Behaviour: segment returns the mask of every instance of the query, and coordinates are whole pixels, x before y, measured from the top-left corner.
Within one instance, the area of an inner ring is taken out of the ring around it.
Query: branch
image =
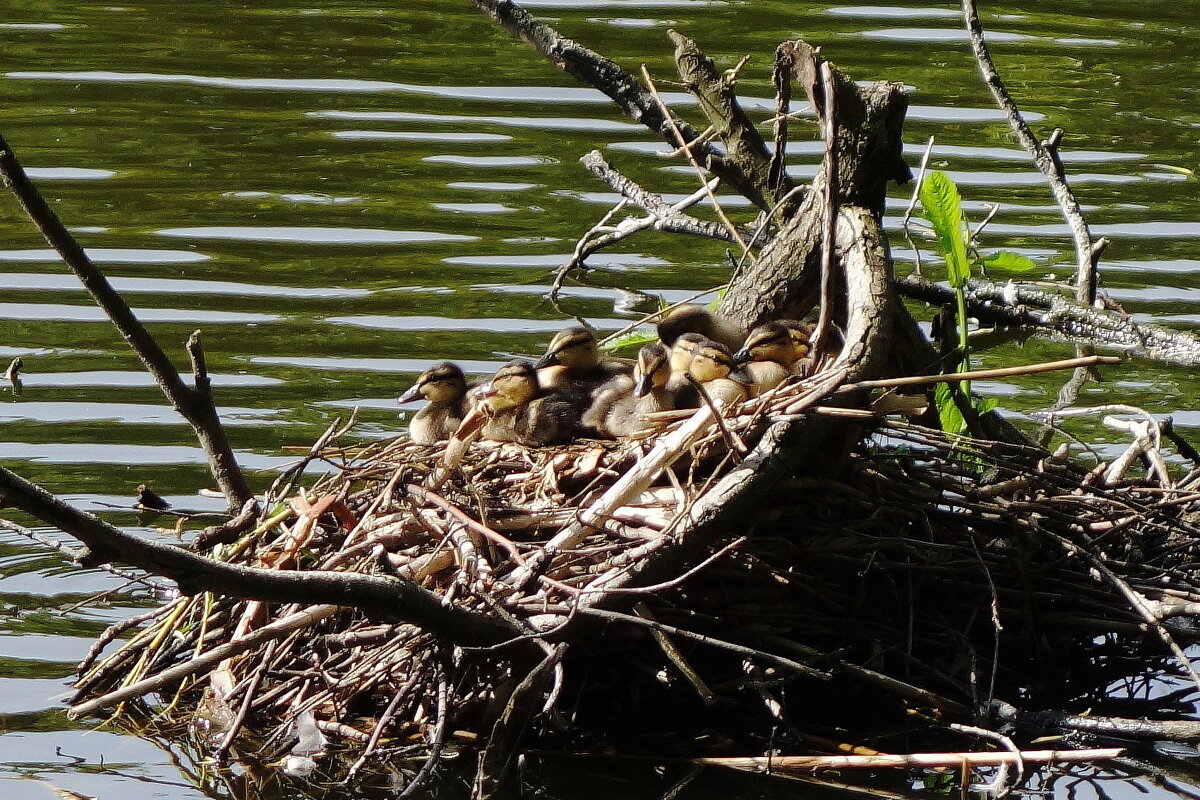
[[[211,471],[232,509],[239,508],[253,496],[229,444],[212,401],[197,333],[187,345],[197,372],[195,389],[186,385],[174,365],[121,296],[111,285],[47,204],[30,180],[5,139],[0,135],[0,176],[47,241],[60,255],[139,357],[173,406],[193,427],[207,456]]]
[[[1074,302],[1059,294],[1016,283],[1001,284],[973,279],[966,284],[966,298],[970,315],[982,320],[1009,326],[1033,328],[1052,332],[1066,340],[1084,344],[1111,346],[1161,361],[1191,366],[1200,365],[1200,337],[1158,325],[1138,323],[1125,315],[1119,315]],[[954,299],[952,289],[915,276],[908,276],[896,280],[897,288],[904,296],[939,306]]]
[[[219,562],[177,547],[139,538],[69,505],[0,466],[0,506],[14,506],[82,541],[89,549],[84,562],[99,563],[119,561],[174,580],[186,595],[206,591],[237,598],[280,603],[329,604],[354,607],[370,616],[385,620],[408,622],[458,645],[492,646],[514,638],[522,633],[504,622],[457,605],[443,605],[441,598],[413,583],[394,578],[347,572],[280,570],[245,567]]]
[[[721,139],[726,151],[723,160],[730,162],[755,185],[755,196],[748,198],[762,209],[768,211],[792,190],[793,185],[785,170],[777,172],[777,185],[772,187],[771,156],[761,135],[738,101],[734,90],[735,80],[718,72],[714,64],[699,48],[694,41],[669,28],[667,33],[675,45],[675,60],[679,74],[689,92],[698,100],[701,109]],[[796,208],[792,201],[779,208],[780,219],[788,219]],[[712,170],[712,157],[710,157],[708,167]]]
[[[1096,295],[1096,260],[1099,253],[1091,238],[1090,232],[1078,202],[1068,185],[1057,147],[1062,135],[1061,129],[1056,129],[1046,142],[1039,142],[1025,121],[998,74],[987,47],[975,0],[962,0],[964,20],[974,54],[982,77],[999,106],[1004,112],[1020,144],[1033,158],[1037,166],[1046,178],[1053,193],[1072,232],[1077,253],[1076,298],[1082,304],[1093,305]]]
[[[708,162],[712,172],[753,202],[759,193],[757,183],[748,177],[734,164],[725,161],[717,150],[705,142],[696,142],[701,136],[694,128],[668,110],[665,115],[648,90],[634,76],[612,61],[570,39],[564,37],[551,27],[541,22],[510,0],[471,0],[473,5],[514,36],[543,56],[557,67],[578,80],[599,90],[615,102],[627,116],[651,129],[673,148],[679,147],[675,129],[689,142],[695,142],[689,149],[703,162]]]

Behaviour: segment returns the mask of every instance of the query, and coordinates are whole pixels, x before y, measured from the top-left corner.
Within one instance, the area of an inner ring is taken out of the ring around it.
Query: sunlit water
[[[348,3],[262,8],[205,2],[128,5],[21,4],[0,23],[4,133],[57,212],[176,358],[191,331],[201,328],[222,413],[239,456],[262,486],[287,459],[283,446],[308,444],[328,423],[358,407],[364,436],[391,435],[405,426],[394,398],[425,364],[449,357],[482,374],[516,353],[534,353],[574,314],[608,332],[634,318],[641,291],[674,301],[723,281],[728,269],[723,247],[647,234],[595,258],[586,286],[570,286],[557,310],[544,300],[554,269],[617,198],[576,164],[579,156],[598,146],[627,174],[673,200],[695,190],[694,170],[660,158],[664,145],[458,2],[439,1],[382,8]],[[1112,239],[1103,267],[1104,286],[1134,317],[1200,330],[1200,186],[1170,168],[1196,168],[1197,92],[1194,58],[1200,32],[1188,3],[1087,4],[1060,1],[1020,5],[986,17],[1000,69],[1038,131],[1066,128],[1064,160],[1096,234]],[[1001,203],[981,241],[1031,256],[1046,275],[1067,276],[1074,258],[1058,209],[979,82],[959,27],[956,5],[835,6],[801,2],[704,2],[700,0],[540,0],[530,6],[572,36],[636,69],[644,61],[684,114],[696,108],[672,86],[667,26],[695,37],[726,69],[751,52],[739,89],[757,119],[771,114],[768,60],[779,40],[803,34],[857,80],[899,80],[912,89],[905,148],[914,166],[931,135],[937,140],[931,161],[958,181],[975,223]],[[0,360],[24,358],[24,393],[0,392],[0,461],[93,511],[129,502],[142,481],[182,506],[213,507],[193,493],[209,481],[200,450],[128,349],[10,200],[0,217]],[[85,794],[125,798],[203,796],[165,753],[141,741],[67,721],[61,705],[73,664],[106,624],[153,602],[149,592],[97,573],[80,573],[12,534],[0,533],[0,796],[50,790],[16,777],[30,774]],[[1084,392],[1083,403],[1120,398],[1158,413],[1174,412],[1186,435],[1198,436],[1197,380],[1190,371],[1136,362],[1106,370],[1107,383]],[[1060,377],[1044,376],[980,385],[1018,419],[1054,401]],[[985,367],[1061,357],[1068,346],[1037,341],[984,354]],[[789,168],[799,179],[812,175],[821,154],[814,132],[800,125]],[[888,230],[896,235],[908,194],[898,187],[889,202]],[[899,271],[911,270],[912,252],[898,235],[893,243]],[[747,214],[745,201],[729,197],[728,213]]]

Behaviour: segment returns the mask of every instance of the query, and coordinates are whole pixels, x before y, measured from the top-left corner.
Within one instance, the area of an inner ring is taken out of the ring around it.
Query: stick
[[[149,693],[201,671],[205,671],[222,660],[254,648],[261,643],[277,639],[333,615],[341,608],[333,605],[320,605],[309,608],[268,624],[241,639],[221,645],[196,658],[161,671],[153,676],[134,683],[103,696],[73,706],[68,712],[69,717],[76,718],[91,714],[99,710]]]
[[[821,109],[821,123],[826,145],[824,172],[825,177],[824,194],[825,206],[823,210],[825,215],[821,233],[821,278],[818,320],[811,341],[814,359],[819,361],[832,318],[833,274],[839,193],[836,89],[830,64],[822,59],[820,65],[821,86],[824,101]]]
[[[606,94],[631,119],[644,125],[664,139],[672,147],[699,139],[698,132],[654,99],[649,91],[631,74],[612,61],[561,35],[551,27],[539,21],[511,0],[470,0],[476,8],[566,73]],[[740,171],[737,165],[725,161],[711,144],[698,142],[694,149],[709,163],[713,173],[736,188],[743,196],[750,197],[759,190],[754,182]]]
[[[441,597],[408,581],[350,572],[279,570],[247,567],[216,561],[179,548],[148,540],[122,530],[69,505],[0,466],[0,495],[6,503],[16,506],[84,542],[91,550],[89,561],[101,562],[118,560],[175,580],[186,595],[205,590],[234,597],[269,602],[329,603],[355,607],[374,617],[410,622],[458,644],[497,644],[522,633],[501,620],[463,606],[443,604]]]
[[[1122,362],[1119,357],[1094,355],[1081,358],[1074,358],[1017,367],[987,369],[967,372],[936,375],[912,376],[885,379],[867,380],[843,385],[838,391],[849,391],[878,388],[929,384],[933,383],[976,380],[1009,377],[1104,364],[1113,364]]]
[[[810,677],[828,681],[829,675],[809,666],[788,658],[673,626],[653,620],[592,607],[579,607],[578,614],[629,623],[688,639],[744,656],[763,660]]]
[[[1062,130],[1056,130],[1046,142],[1039,142],[1033,134],[1007,90],[996,69],[985,41],[983,29],[974,0],[962,0],[964,21],[981,75],[999,106],[1004,112],[1019,142],[1032,157],[1048,183],[1072,232],[1077,253],[1076,301],[1091,306],[1096,300],[1096,281],[1093,245],[1090,232],[1078,202],[1067,183],[1062,163],[1057,154],[1057,147],[1062,135]]]
[[[664,469],[671,465],[698,439],[706,432],[712,421],[712,410],[707,406],[702,406],[682,425],[671,434],[659,439],[653,448],[590,506],[581,512],[577,520],[551,539],[540,552],[528,559],[526,566],[517,570],[507,581],[514,586],[521,586],[561,551],[574,547],[589,535],[616,509],[627,504],[629,500],[647,489]]]
[[[748,770],[857,769],[888,768],[980,766],[990,766],[1015,763],[1019,760],[1028,763],[1079,762],[1114,759],[1122,756],[1126,752],[1118,747],[1079,750],[1050,750],[1024,751],[1017,754],[1010,752],[978,752],[857,755],[741,757],[703,757],[692,760],[698,763]]]
[[[139,357],[174,408],[191,424],[208,459],[210,470],[225,496],[231,511],[241,508],[253,495],[229,443],[212,400],[198,332],[193,333],[187,344],[195,371],[195,388],[188,387],[167,355],[138,319],[132,310],[61,222],[32,183],[5,139],[0,135],[0,176],[47,241],[60,255]]]

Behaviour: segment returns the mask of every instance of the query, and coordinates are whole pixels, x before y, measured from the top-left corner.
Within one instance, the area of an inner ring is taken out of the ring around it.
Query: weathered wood
[[[699,102],[702,111],[725,147],[725,156],[708,156],[704,165],[715,172],[724,165],[717,163],[717,158],[731,164],[747,179],[749,186],[738,187],[759,209],[770,212],[794,186],[784,171],[777,175],[777,185],[772,186],[771,155],[762,136],[737,99],[734,79],[718,71],[712,60],[701,51],[694,41],[673,30],[667,31],[675,46],[675,60],[678,71],[686,87]],[[794,210],[795,203],[788,202],[776,209],[781,218],[787,218]]]
[[[476,8],[566,73],[606,94],[633,120],[645,125],[674,147],[678,146],[675,129],[689,142],[697,139],[700,133],[668,109],[664,110],[645,86],[621,66],[572,40],[561,35],[553,28],[536,19],[517,4],[507,0],[470,0]],[[713,172],[748,197],[757,190],[755,182],[746,177],[733,163],[721,159],[717,150],[707,143],[699,143],[692,149],[704,160],[714,156]]]
[[[1004,284],[973,278],[964,287],[969,314],[985,322],[1050,332],[1066,341],[1092,345],[1104,345],[1164,362],[1189,366],[1200,365],[1200,336],[1158,325],[1137,322],[1127,315],[1120,315],[1081,304],[1060,294],[1029,285],[1009,282]],[[896,285],[904,296],[941,306],[953,297],[951,289],[916,276],[909,276],[899,280]]]
[[[748,259],[735,271],[719,311],[749,328],[771,319],[802,316],[816,303],[825,204],[821,195],[831,178],[823,164],[798,210],[754,260]],[[837,161],[836,190],[839,207],[861,207],[882,218],[887,183],[892,180],[905,182],[912,176],[902,158],[902,128],[908,101],[901,84],[880,82],[864,89],[835,69],[833,73],[837,96]],[[824,107],[820,76],[822,60],[808,44],[797,41],[780,46],[781,53],[791,60],[794,77],[804,88],[819,114]]]

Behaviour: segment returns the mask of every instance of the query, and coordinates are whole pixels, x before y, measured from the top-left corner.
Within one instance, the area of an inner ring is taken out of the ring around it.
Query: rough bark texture
[[[725,147],[726,155],[718,157],[744,175],[751,184],[751,193],[745,195],[760,209],[769,212],[780,198],[792,189],[792,184],[786,174],[780,174],[777,187],[772,185],[770,154],[763,138],[737,99],[732,79],[720,73],[711,60],[699,49],[694,41],[670,29],[669,34],[676,47],[675,58],[678,71],[687,88],[698,100],[702,111]],[[711,155],[705,165],[716,172],[720,166]],[[789,205],[778,210],[786,217],[794,209]]]
[[[903,122],[907,109],[907,99],[900,84],[881,82],[864,89],[834,69],[838,115],[836,188],[839,208],[863,208],[878,218],[882,216],[887,183],[892,180],[907,181],[911,175],[901,156]],[[821,195],[830,178],[824,165],[796,213],[755,260],[747,260],[734,274],[720,311],[750,328],[770,319],[803,316],[816,301],[825,205]],[[793,62],[793,73],[817,109],[823,108],[823,88],[820,82],[820,57],[804,42],[794,42],[781,48]]]
[[[1048,330],[1068,341],[1091,345],[1105,345],[1165,362],[1189,366],[1200,365],[1200,336],[1158,325],[1138,323],[1127,315],[1118,315],[1072,301],[1061,295],[1032,286],[1014,283],[1003,284],[982,280],[970,280],[966,287],[967,311],[981,321],[1002,325]],[[953,293],[948,287],[933,283],[916,276],[909,276],[898,281],[899,290],[909,297],[939,306],[952,301]]]
[[[272,602],[326,603],[356,607],[380,619],[411,622],[460,645],[491,646],[519,636],[521,632],[501,620],[452,605],[444,605],[438,596],[410,582],[394,578],[342,571],[330,572],[249,568],[222,562],[175,547],[144,539],[119,529],[90,514],[74,508],[0,466],[0,507],[14,506],[79,539],[90,549],[85,562],[98,564],[116,560],[174,580],[185,594],[207,591],[234,597]]]

